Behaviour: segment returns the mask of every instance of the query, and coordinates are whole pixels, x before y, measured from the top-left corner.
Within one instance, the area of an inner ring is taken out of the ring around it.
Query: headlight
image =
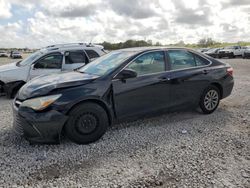
[[[59,95],[54,95],[42,97],[32,99],[24,101],[21,105],[21,107],[28,107],[33,109],[34,110],[38,111],[42,110],[46,108],[53,103],[59,98],[61,97],[61,94],[57,94]]]

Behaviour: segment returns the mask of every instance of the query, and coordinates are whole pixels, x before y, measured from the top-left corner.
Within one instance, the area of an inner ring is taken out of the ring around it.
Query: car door
[[[52,53],[44,56],[42,57],[34,63],[32,65],[30,69],[29,79],[33,79],[33,78],[41,75],[45,75],[48,74],[61,72],[62,68],[62,64],[63,56],[60,52],[55,52],[57,53]]]
[[[86,54],[83,50],[75,50],[73,51],[66,51],[65,54],[65,61],[64,61],[62,70],[65,71],[67,71],[74,70],[83,66],[88,63],[89,63],[89,60]]]
[[[124,80],[114,78],[112,82],[113,88],[114,101],[116,112],[118,119],[121,119],[128,116],[134,116],[134,115],[147,113],[159,110],[168,107],[170,94],[168,79],[170,73],[165,71],[166,69],[166,60],[164,51],[155,51],[151,52],[147,52],[134,59],[132,62],[127,65],[125,69],[132,69],[137,73],[137,77]]]
[[[178,49],[176,50],[168,50],[168,55],[171,72],[171,106],[177,106],[184,107],[189,104],[192,105],[197,104],[204,89],[209,83],[210,77],[208,64],[209,66],[210,61],[194,53],[192,53],[186,50]]]

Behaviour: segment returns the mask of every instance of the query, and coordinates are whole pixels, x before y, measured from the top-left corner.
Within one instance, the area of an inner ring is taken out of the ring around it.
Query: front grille
[[[21,135],[23,135],[24,131],[23,132],[22,120],[20,116],[16,113],[14,111],[14,113],[13,128],[15,132]]]

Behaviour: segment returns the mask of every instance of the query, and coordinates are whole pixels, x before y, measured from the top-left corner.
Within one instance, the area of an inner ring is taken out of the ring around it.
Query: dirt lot
[[[230,60],[224,59],[234,67],[235,85],[232,95],[221,102],[219,107],[212,115],[203,115],[195,111],[173,113],[129,123],[113,125],[101,140],[89,145],[76,145],[64,139],[61,145],[45,146],[31,146],[23,139],[16,136],[11,129],[12,120],[11,101],[1,96],[0,98],[0,187],[158,187],[250,187],[250,66],[250,60],[234,59]]]
[[[0,65],[9,64],[7,63],[16,62],[22,60],[22,59],[13,59],[9,57],[0,57]],[[31,54],[24,53],[23,55],[22,53],[23,60],[25,58],[29,55]]]

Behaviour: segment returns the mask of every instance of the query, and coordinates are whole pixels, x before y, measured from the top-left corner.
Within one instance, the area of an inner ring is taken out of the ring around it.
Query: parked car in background
[[[242,56],[244,50],[240,47],[242,46],[229,46],[224,48],[220,50],[219,51],[218,58],[228,57],[229,58],[235,58],[237,56]]]
[[[246,46],[245,48],[244,46],[244,50],[242,56],[244,58],[250,58],[250,46]]]
[[[8,57],[8,56],[7,52],[3,51],[0,51],[0,57]]]
[[[49,46],[38,51],[34,53],[25,59],[24,60],[9,64],[0,66],[0,91],[6,93],[8,98],[14,97],[19,88],[23,85],[28,81],[38,76],[47,74],[56,73],[63,71],[69,71],[74,70],[81,67],[104,54],[105,54],[103,47],[98,45],[92,45],[81,43],[75,44],[65,44],[55,45]],[[13,52],[12,56],[15,54]]]
[[[196,51],[203,53],[209,50],[211,48],[198,48],[200,49],[196,49]]]
[[[16,51],[11,51],[10,56],[10,57],[14,59],[17,58],[22,58],[22,56],[20,52]]]
[[[85,144],[96,141],[104,134],[108,127],[112,122],[134,117],[136,119],[143,117],[148,114],[177,110],[183,108],[191,109],[199,106],[203,113],[208,114],[214,112],[219,104],[220,100],[230,95],[234,84],[232,67],[215,59],[189,49],[177,48],[151,47],[153,48],[131,48],[113,51],[99,58],[76,71],[39,77],[32,80],[23,86],[20,90],[13,104],[14,114],[14,129],[23,134],[26,139],[32,143],[59,143],[62,132],[71,140],[80,144]]]
[[[209,51],[204,52],[205,54],[210,56],[214,58],[218,58],[218,53],[220,49],[221,48],[213,48],[211,49],[207,50]]]

